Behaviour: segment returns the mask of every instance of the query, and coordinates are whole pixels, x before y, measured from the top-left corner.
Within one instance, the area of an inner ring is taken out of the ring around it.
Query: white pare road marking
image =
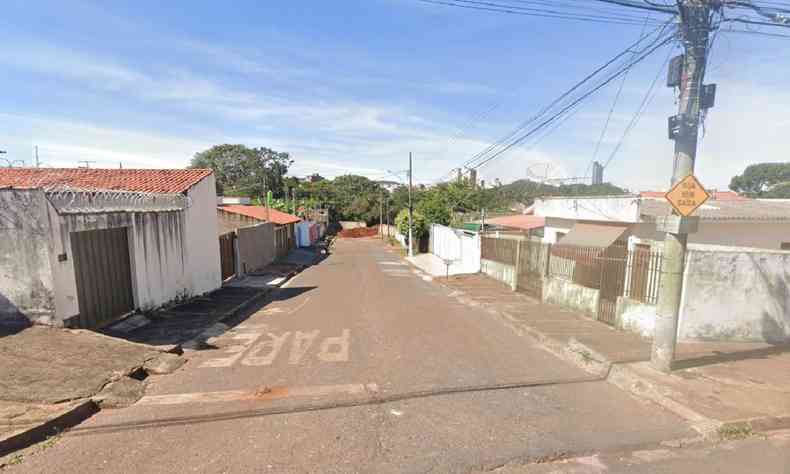
[[[276,360],[292,333],[288,331],[279,335],[272,333],[267,333],[268,339],[261,342],[251,348],[241,362],[242,365],[251,366],[265,366],[270,365]],[[343,329],[341,335],[327,337],[321,342],[317,358],[325,362],[345,362],[349,360],[350,329]],[[298,364],[308,351],[319,334],[319,329],[309,332],[297,331],[291,342],[292,346],[288,361],[292,365]]]
[[[239,401],[262,401],[292,398],[309,398],[326,397],[336,395],[375,395],[378,391],[378,386],[374,383],[366,384],[347,384],[297,387],[263,387],[252,390],[235,390],[211,392],[202,392],[164,395],[153,395],[145,396],[138,401],[137,405],[173,405],[193,403],[209,403]]]
[[[402,262],[394,261],[379,261],[378,264],[381,265],[390,265],[401,266],[405,266],[408,265]]]
[[[339,336],[330,336],[320,339],[320,330],[287,332],[278,334],[266,331],[267,327],[263,326],[258,331],[250,332],[240,332],[231,336],[231,344],[223,348],[223,357],[209,359],[203,362],[199,367],[208,368],[220,368],[232,366],[241,360],[241,364],[247,366],[267,366],[272,364],[284,353],[288,353],[287,360],[290,365],[299,365],[311,351],[317,359],[324,362],[345,362],[349,361],[350,329],[343,329]],[[253,329],[252,325],[242,329]],[[285,349],[290,345],[290,350]]]

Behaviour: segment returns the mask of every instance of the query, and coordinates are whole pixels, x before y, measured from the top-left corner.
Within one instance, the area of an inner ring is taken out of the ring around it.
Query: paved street
[[[461,305],[445,288],[416,273],[376,239],[340,240],[329,258],[303,272],[274,294],[271,301],[239,324],[209,340],[211,348],[189,353],[187,365],[173,375],[150,379],[146,397],[130,408],[104,411],[9,469],[13,472],[449,472],[464,472],[566,454],[578,456],[603,450],[633,449],[693,435],[679,418],[655,406],[645,404],[557,358],[512,331],[482,309]]]

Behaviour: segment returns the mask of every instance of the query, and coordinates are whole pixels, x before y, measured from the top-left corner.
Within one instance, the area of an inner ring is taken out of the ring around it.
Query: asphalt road
[[[419,275],[376,240],[338,240],[332,256],[303,272],[276,293],[273,300],[236,326],[210,340],[212,348],[188,353],[189,362],[173,375],[150,378],[146,397],[133,407],[102,412],[11,468],[12,472],[92,473],[96,472],[466,472],[563,454],[585,454],[602,450],[629,449],[692,435],[681,420],[668,412],[635,399],[602,381],[588,381],[591,376],[546,352],[530,340],[517,335],[485,311],[458,303],[444,287]]]

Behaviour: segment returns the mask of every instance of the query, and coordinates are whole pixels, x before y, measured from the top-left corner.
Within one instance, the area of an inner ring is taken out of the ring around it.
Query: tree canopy
[[[190,164],[190,168],[210,168],[215,172],[218,193],[264,198],[265,189],[271,190],[276,198],[283,197],[286,190],[284,184],[284,176],[292,162],[288,153],[279,152],[264,147],[252,148],[239,144],[225,144],[214,146],[207,150],[195,154]]]
[[[761,163],[748,166],[741,175],[737,175],[732,178],[729,187],[731,190],[754,197],[777,198],[787,197],[790,192],[790,163]]]

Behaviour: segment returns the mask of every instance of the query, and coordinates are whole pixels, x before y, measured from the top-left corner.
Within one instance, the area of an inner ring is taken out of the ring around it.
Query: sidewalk
[[[430,253],[424,253],[422,254],[418,254],[412,257],[406,257],[406,260],[424,272],[433,277],[445,277],[448,275],[456,275],[464,272],[463,270],[458,262],[454,261],[450,261],[449,269],[446,261],[435,255]]]
[[[549,350],[637,396],[648,399],[665,407],[686,419],[697,431],[706,436],[716,433],[726,437],[730,432],[748,432],[790,427],[790,347],[758,343],[679,343],[675,370],[669,375],[653,370],[650,365],[651,342],[631,333],[620,331],[575,312],[553,305],[544,304],[523,294],[513,292],[504,284],[480,274],[453,277],[439,282],[454,290],[454,296],[466,304],[479,306],[500,317],[517,332],[534,337]]]
[[[14,451],[44,440],[81,422],[103,408],[113,408],[131,405],[144,395],[146,376],[171,373],[183,365],[182,348],[197,349],[207,347],[206,340],[228,330],[230,324],[298,272],[315,262],[320,256],[318,250],[300,250],[261,271],[230,282],[210,294],[145,315],[137,314],[104,328],[100,332],[33,326],[0,338],[0,457]]]
[[[114,407],[132,403],[142,396],[145,385],[143,379],[149,374],[171,373],[185,362],[179,356],[154,347],[124,341],[89,331],[61,329],[34,326],[12,335],[0,338],[0,456],[16,449],[40,441],[53,434],[76,424],[98,411],[100,405]]]
[[[267,266],[262,270],[225,283],[223,287],[208,294],[146,315],[137,315],[101,330],[106,334],[131,341],[157,346],[177,345],[187,349],[200,349],[206,347],[205,340],[227,330],[225,323],[244,314],[248,309],[261,302],[275,289],[279,287],[294,275],[317,261],[322,256],[317,249],[294,249],[284,258]]]

